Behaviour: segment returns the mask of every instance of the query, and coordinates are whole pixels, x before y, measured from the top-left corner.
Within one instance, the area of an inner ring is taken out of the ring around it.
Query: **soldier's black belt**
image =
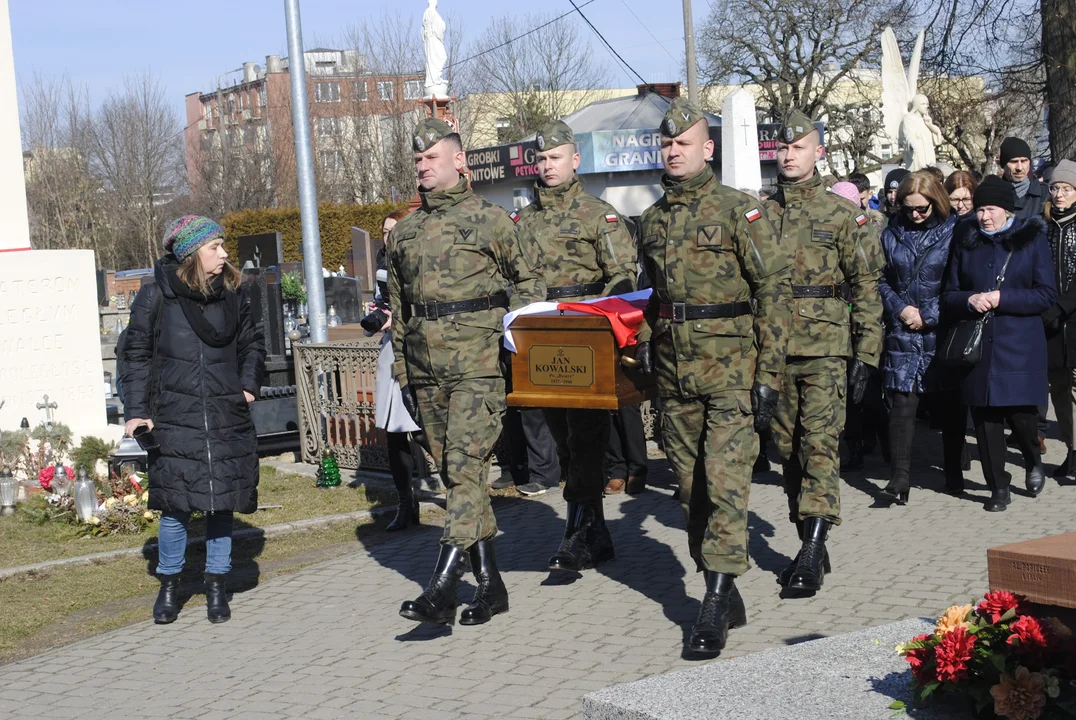
[[[792,285],[792,292],[793,298],[847,298],[850,294],[850,287],[846,284],[833,284],[829,285]]]
[[[734,303],[710,304],[695,304],[677,303],[667,304],[663,303],[659,305],[659,317],[671,319],[675,323],[682,323],[688,320],[719,318],[729,318],[752,314],[751,304],[747,302],[732,302]]]
[[[575,297],[587,295],[599,294],[604,290],[605,284],[599,282],[553,287],[547,288],[546,300],[550,300]]]
[[[487,296],[468,300],[447,302],[429,302],[411,305],[412,311],[412,316],[430,320],[449,315],[487,310],[497,308],[507,308],[509,304],[507,295],[502,292]]]

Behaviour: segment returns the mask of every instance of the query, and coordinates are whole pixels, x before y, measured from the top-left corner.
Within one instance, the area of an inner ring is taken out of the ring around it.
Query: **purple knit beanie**
[[[215,239],[224,237],[224,229],[216,222],[203,216],[188,215],[179,218],[170,223],[164,234],[163,243],[165,251],[170,252],[181,262],[196,252],[204,244]]]

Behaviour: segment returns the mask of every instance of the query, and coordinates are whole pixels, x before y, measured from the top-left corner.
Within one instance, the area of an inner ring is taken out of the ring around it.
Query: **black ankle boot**
[[[222,623],[228,621],[231,616],[226,594],[225,577],[224,575],[206,573],[204,577],[205,581],[207,616],[211,623]]]
[[[746,610],[742,599],[734,584],[735,576],[705,570],[706,590],[697,620],[688,639],[688,650],[694,653],[708,655],[718,655],[726,645],[729,629],[746,625]]]
[[[386,527],[386,531],[392,532],[405,530],[411,523],[418,524],[420,515],[419,504],[409,480],[405,488],[397,487],[399,498],[399,504],[396,516]]]
[[[822,518],[810,517],[804,521],[804,533],[803,540],[796,569],[792,575],[787,586],[790,590],[807,591],[817,591],[822,587],[826,569],[826,552],[825,543],[830,523]]]
[[[153,616],[155,624],[169,624],[177,620],[179,609],[178,594],[180,574],[173,575],[158,575],[161,585],[158,595],[153,608]]]
[[[601,503],[593,505],[578,503],[569,503],[564,537],[558,551],[548,560],[548,570],[556,572],[570,572],[577,573],[608,560],[613,559],[615,555],[610,535],[605,524]]]
[[[1034,497],[1038,496],[1042,491],[1045,485],[1045,470],[1040,459],[1036,465],[1026,470],[1025,485],[1026,490]]]
[[[477,625],[489,622],[493,615],[506,612],[509,608],[508,593],[497,568],[494,547],[494,538],[490,537],[476,542],[469,550],[471,566],[477,580],[477,588],[472,602],[460,614],[460,625]]]
[[[401,605],[400,616],[419,622],[444,625],[454,625],[457,605],[457,584],[466,567],[467,553],[460,548],[442,544],[433,575],[426,590],[414,601],[406,601]]]
[[[796,570],[802,553],[802,546],[788,566],[779,574],[777,581],[780,586],[787,586]],[[823,561],[824,570],[827,574],[831,572],[830,560],[828,554],[828,550],[824,550]],[[802,543],[803,535],[803,521],[796,521],[798,536]]]
[[[1005,511],[1011,501],[1009,486],[993,489],[991,496],[984,505],[984,509],[989,512],[1000,512]]]

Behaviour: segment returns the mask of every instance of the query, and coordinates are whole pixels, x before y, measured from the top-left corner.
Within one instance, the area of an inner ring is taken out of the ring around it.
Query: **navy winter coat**
[[[886,267],[878,284],[883,303],[886,332],[882,368],[884,389],[902,392],[938,391],[941,369],[933,361],[937,344],[941,293],[956,216],[952,214],[940,222],[927,222],[917,226],[897,215],[882,232],[881,241],[886,260]],[[924,323],[923,330],[911,331],[900,319],[901,312],[908,306],[917,307]]]
[[[248,292],[241,288],[238,293],[225,291],[222,298],[204,304],[205,318],[218,329],[224,326],[223,302],[238,304],[238,324],[234,340],[220,349],[204,343],[189,323],[165,274],[175,267],[175,259],[166,255],[155,267],[156,282],[143,287],[133,303],[122,371],[125,390],[125,419],[152,418],[160,452],[150,456],[148,507],[165,511],[230,511],[248,513],[256,512],[259,471],[256,434],[244,390],[258,396],[266,363],[262,329],[253,320]],[[151,414],[150,384],[154,333],[151,317],[154,295],[163,291],[157,359],[157,411]]]
[[[1046,341],[1041,314],[1053,304],[1056,296],[1053,267],[1044,224],[1042,218],[1015,219],[1009,229],[991,237],[981,232],[973,215],[958,221],[954,234],[952,251],[943,294],[943,311],[951,322],[980,316],[967,305],[971,295],[993,290],[1009,249],[1014,250],[1000,292],[1000,304],[984,328],[982,360],[963,377],[961,388],[964,401],[970,406],[1040,406],[1048,403]]]

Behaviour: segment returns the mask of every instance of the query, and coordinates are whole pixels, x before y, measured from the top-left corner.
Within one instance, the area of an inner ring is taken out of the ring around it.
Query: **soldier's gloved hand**
[[[416,397],[414,393],[413,389],[410,385],[406,385],[401,388],[402,401],[405,407],[411,417],[417,425],[421,426],[422,424]]]
[[[871,369],[864,361],[855,358],[851,363],[849,370],[848,382],[849,386],[851,402],[855,404],[862,402],[866,389]]]
[[[637,343],[635,353],[635,360],[638,362],[640,371],[646,375],[651,375],[653,372],[652,350],[651,343],[649,341]]]
[[[772,423],[778,403],[779,392],[760,383],[754,383],[751,392],[751,407],[754,418],[754,429],[760,433],[768,431]]]

